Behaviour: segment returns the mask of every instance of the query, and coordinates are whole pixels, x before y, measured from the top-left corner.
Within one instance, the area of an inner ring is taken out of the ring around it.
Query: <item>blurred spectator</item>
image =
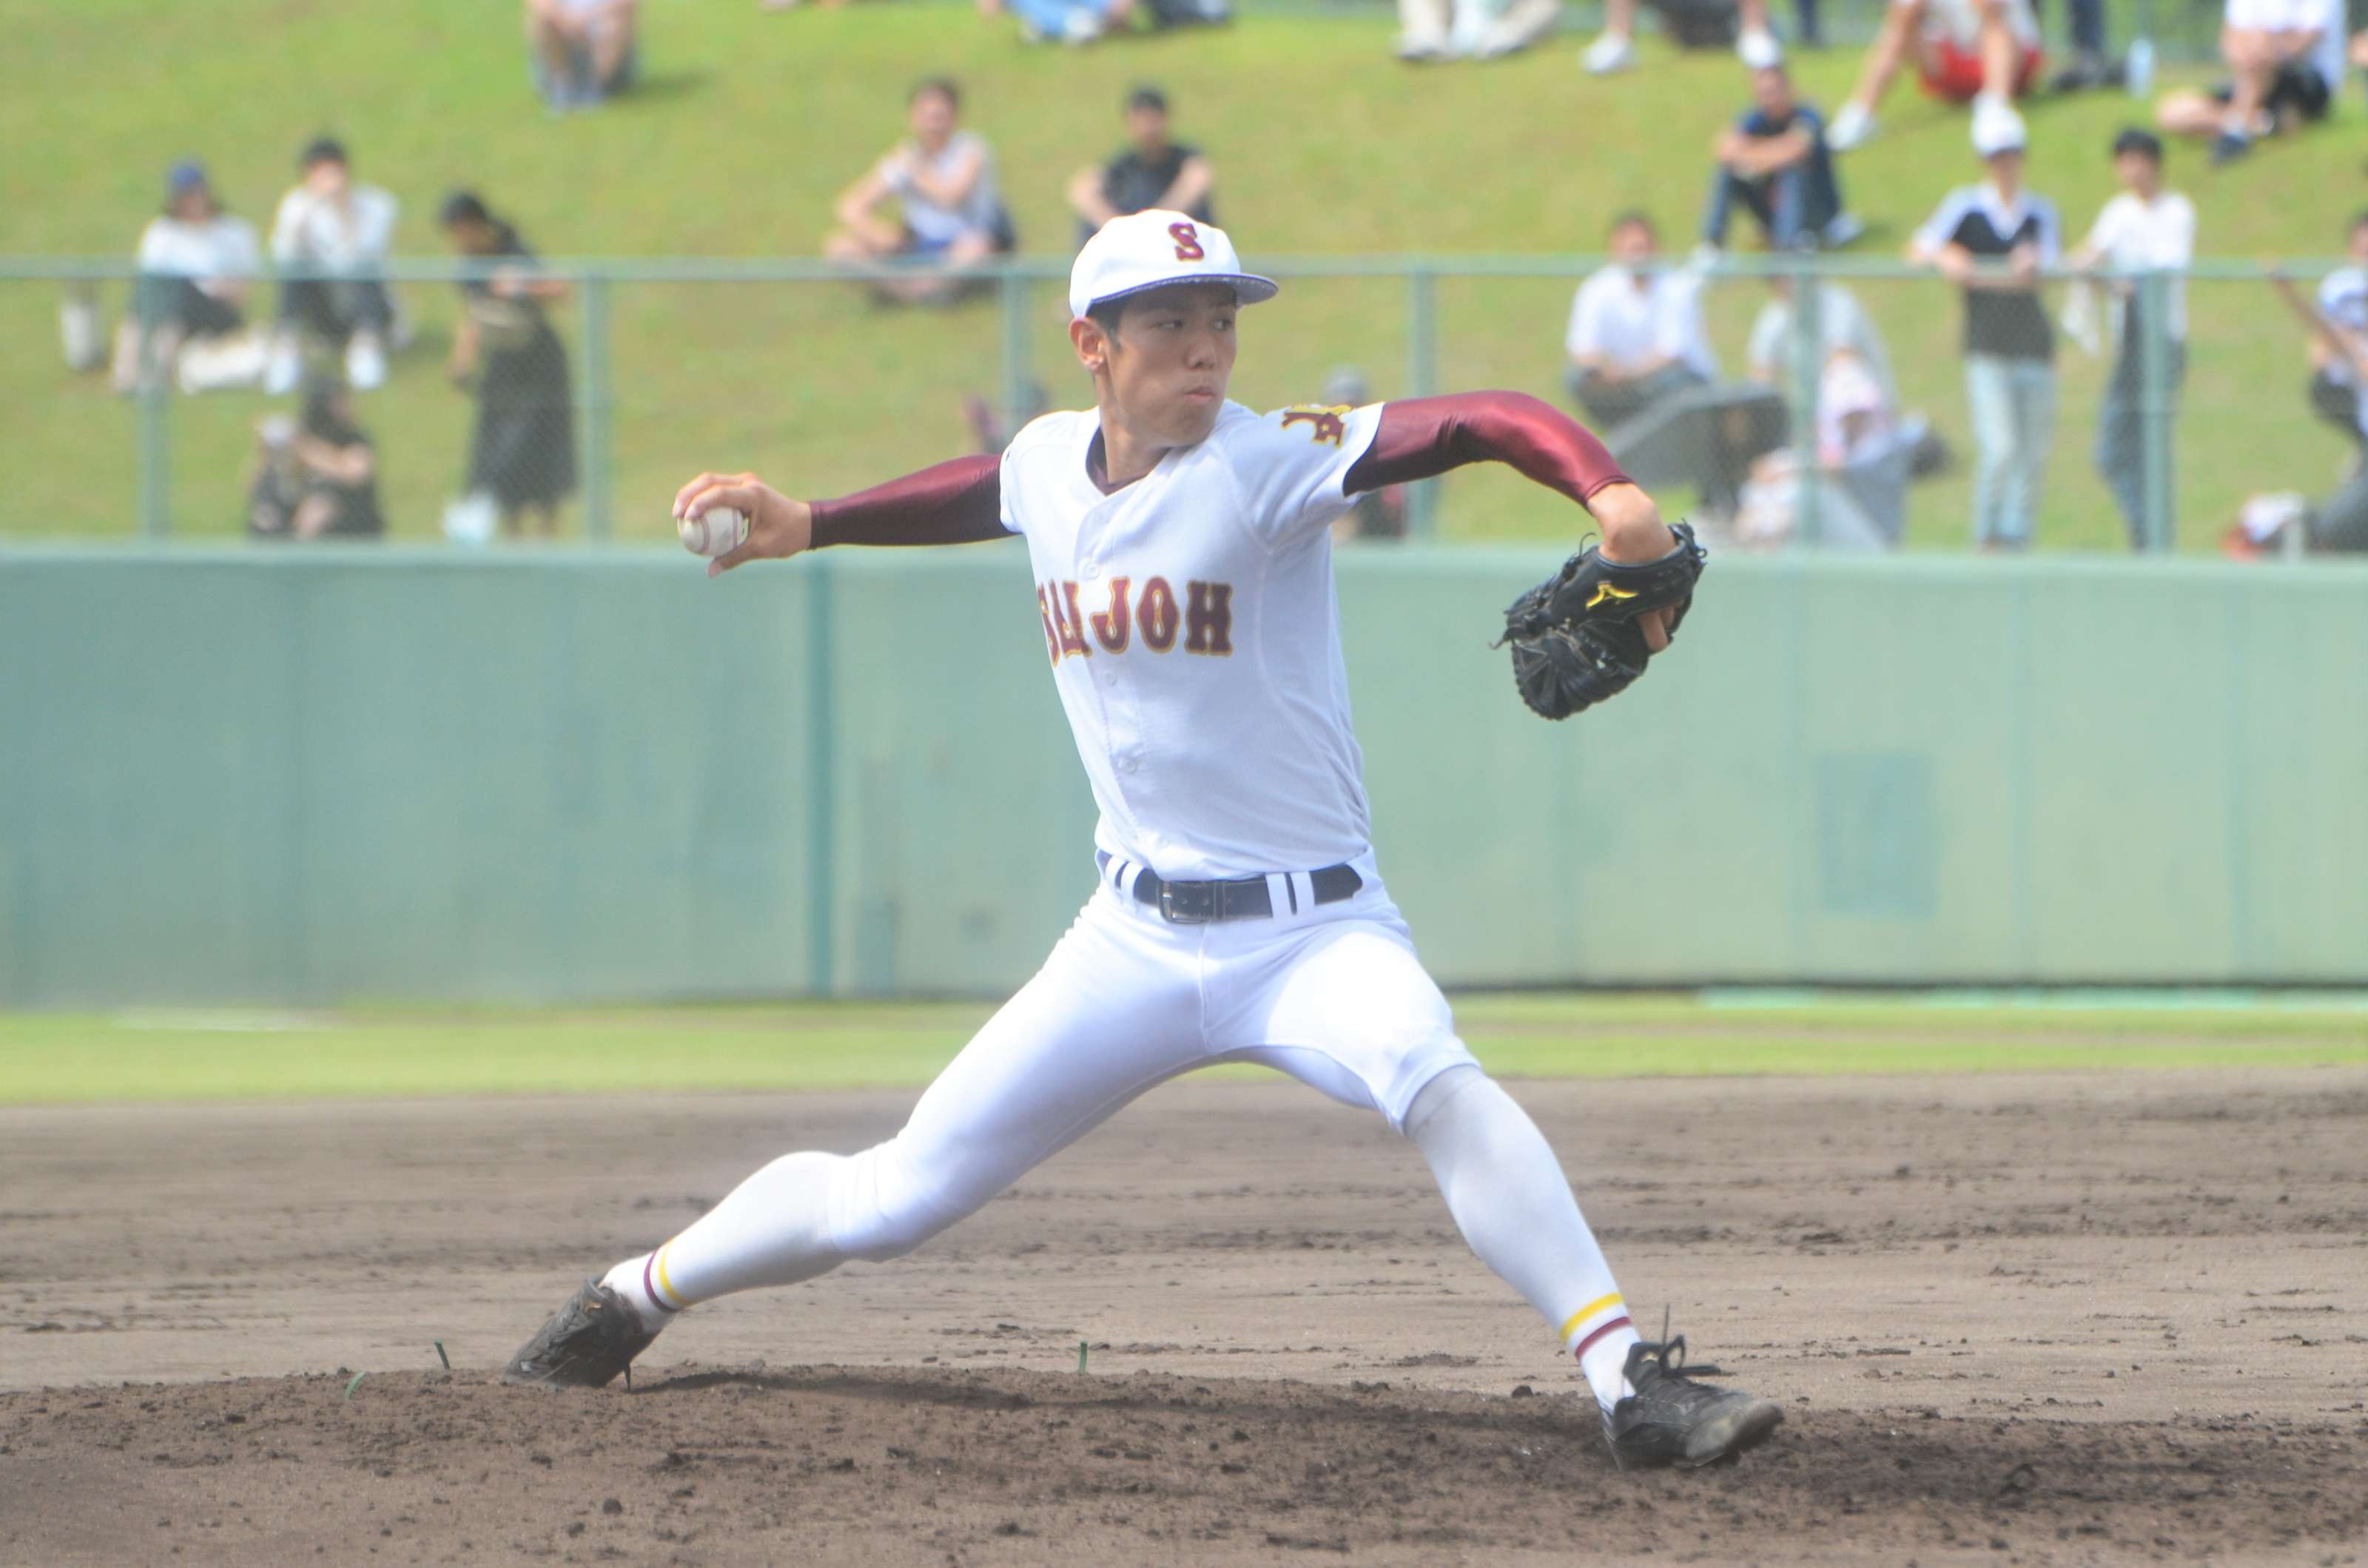
[[[275,340],[266,375],[266,391],[277,396],[293,389],[301,378],[308,333],[331,353],[343,353],[348,383],[357,390],[374,390],[385,381],[385,353],[395,318],[391,296],[380,274],[388,256],[399,205],[385,190],[352,181],[345,149],[334,139],[321,138],[308,145],[299,158],[302,181],[283,197],[273,227],[269,251],[277,266],[327,274],[324,277],[287,278],[280,284]]]
[[[636,67],[636,0],[526,0],[526,22],[532,77],[537,91],[553,111],[591,108],[630,87]]]
[[[1453,58],[1497,58],[1524,51],[1552,32],[1560,17],[1562,0],[1507,0],[1500,7],[1486,0],[1397,0],[1401,28],[1395,50],[1398,58],[1408,62],[1427,62]]]
[[[2271,555],[2294,558],[2307,554],[2368,554],[2368,473],[2355,474],[2322,503],[2313,506],[2302,494],[2291,492],[2250,495],[2221,541],[2225,554],[2243,561]]]
[[[2124,75],[2122,66],[2108,56],[2106,45],[2103,0],[2068,0],[2068,32],[2072,48],[2070,62],[2049,84],[2056,93],[2070,93],[2123,85]],[[2035,21],[2044,8],[2044,0],[2032,0]]]
[[[1877,385],[1886,404],[1896,404],[1896,385],[1884,343],[1873,321],[1855,296],[1840,284],[1821,280],[1816,287],[1816,326],[1824,357],[1843,351],[1851,354]],[[1770,274],[1765,280],[1773,296],[1756,315],[1746,344],[1747,373],[1752,380],[1788,388],[1794,379],[1794,279],[1782,274]]]
[[[2044,62],[2036,23],[2028,0],[1890,0],[1878,36],[1870,47],[1856,90],[1834,118],[1826,138],[1832,150],[1846,153],[1864,142],[1876,130],[1875,115],[1895,76],[1912,56],[1928,94],[1956,103],[1985,99],[2002,107],[2028,90]]]
[[[2184,269],[2192,260],[2196,214],[2187,196],[2162,187],[2163,144],[2150,133],[2133,128],[2123,131],[2112,143],[2112,164],[2124,190],[2106,202],[2086,239],[2070,256],[2070,264],[2084,270],[2105,267],[2123,271]],[[2117,278],[2109,285],[2116,303],[2114,359],[2099,414],[2095,462],[2125,521],[2134,550],[2145,548],[2143,345],[2147,325],[2135,283]],[[2172,417],[2185,367],[2187,326],[2184,280],[2173,279],[2165,286],[2166,391],[2174,403],[2164,417]]]
[[[1390,484],[1355,494],[1348,510],[1335,519],[1329,528],[1335,542],[1347,542],[1358,540],[1403,540],[1409,531],[1409,489],[1406,484]],[[1360,368],[1341,365],[1328,374],[1322,392],[1323,403],[1344,412],[1372,403],[1368,379]]]
[[[916,85],[907,102],[911,139],[896,145],[837,199],[837,214],[843,227],[826,237],[824,253],[831,259],[850,263],[908,262],[916,265],[916,273],[873,285],[882,296],[912,303],[949,298],[963,287],[962,272],[993,255],[1011,250],[1017,240],[997,189],[992,153],[980,136],[957,127],[961,94],[954,82],[932,77]],[[878,210],[894,197],[900,213],[893,222]]]
[[[1605,29],[1581,54],[1585,70],[1591,74],[1608,74],[1632,68],[1636,62],[1634,42],[1637,0],[1605,0]],[[1767,0],[1736,0],[1740,25],[1736,39],[1736,53],[1747,67],[1756,70],[1782,62],[1783,52],[1769,24]],[[1815,32],[1813,8],[1803,13],[1804,37]]]
[[[532,254],[510,225],[495,217],[478,196],[462,190],[446,199],[439,219],[457,252],[471,260],[514,262],[461,284],[465,309],[455,335],[448,372],[457,385],[474,390],[477,403],[465,490],[492,501],[506,532],[517,534],[527,522],[546,536],[555,531],[557,507],[575,488],[575,437],[567,354],[545,317],[545,305],[566,296],[565,282],[537,275]]]
[[[138,249],[139,276],[133,307],[118,332],[114,370],[116,390],[129,393],[178,367],[185,391],[252,381],[260,371],[261,350],[245,330],[244,308],[260,261],[255,229],[220,206],[200,164],[184,160],[168,172],[165,208],[142,232]],[[243,377],[233,372],[251,357]]]
[[[1613,261],[1587,278],[1576,292],[1565,340],[1567,388],[1598,429],[1606,431],[1666,398],[1714,381],[1718,369],[1705,334],[1701,301],[1701,279],[1698,275],[1653,269],[1658,235],[1648,215],[1633,210],[1615,218],[1608,244]]]
[[[1169,108],[1164,94],[1156,86],[1134,87],[1123,107],[1129,143],[1104,167],[1081,169],[1071,180],[1066,196],[1078,219],[1080,244],[1113,217],[1156,208],[1182,212],[1204,223],[1216,223],[1210,194],[1213,177],[1207,159],[1196,147],[1168,139]]]
[[[1816,543],[1829,547],[1880,550],[1896,546],[1904,531],[1906,500],[1916,436],[1901,423],[1891,393],[1867,363],[1846,345],[1830,347],[1820,365],[1813,453],[1819,477]],[[1737,542],[1764,549],[1792,542],[1800,523],[1802,487],[1796,453],[1781,447],[1755,459],[1736,515],[1735,536]]]
[[[377,494],[374,446],[369,435],[356,423],[350,392],[340,383],[318,379],[306,387],[301,421],[275,414],[257,423],[258,458],[250,490],[248,532],[258,538],[378,537],[386,528]]]
[[[1989,170],[1986,183],[1952,191],[1910,244],[1909,259],[1933,265],[1964,290],[1967,393],[1976,454],[1973,506],[1974,539],[1984,548],[2023,548],[2030,544],[2056,409],[2053,334],[2040,295],[2040,270],[2055,263],[2060,252],[2060,228],[2053,204],[2022,187],[2025,132],[2020,115],[1994,103],[1975,112],[1973,148]]]
[[[2368,403],[2360,390],[2368,383],[2368,210],[2352,217],[2347,235],[2347,251],[2352,264],[2327,275],[2318,288],[2316,304],[2303,299],[2286,276],[2273,269],[2270,283],[2308,329],[2312,374],[2307,399],[2314,413],[2344,433],[2368,460]]]
[[[1733,209],[1739,204],[1758,220],[1770,245],[1782,250],[1847,244],[1862,231],[1858,222],[1844,211],[1830,154],[1825,143],[1823,120],[1814,108],[1795,98],[1788,71],[1780,63],[1751,72],[1753,104],[1714,143],[1713,155],[1718,166],[1703,221],[1702,243],[1723,249]]]
[[[2324,118],[2341,82],[2345,51],[2344,0],[2226,0],[2220,46],[2231,79],[2209,93],[2186,88],[2166,96],[2158,108],[2159,124],[2170,133],[2212,139],[2212,162],[2219,165],[2246,155],[2254,141]]]
[[[1109,31],[1124,27],[1134,13],[1134,0],[978,0],[981,15],[993,18],[1008,10],[1019,18],[1023,40],[1030,42],[1057,41],[1077,46],[1094,42]]]

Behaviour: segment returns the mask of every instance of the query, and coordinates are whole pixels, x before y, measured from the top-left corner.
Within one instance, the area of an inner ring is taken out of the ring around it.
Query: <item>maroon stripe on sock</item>
[[[645,1295],[657,1309],[663,1311],[671,1310],[659,1294],[654,1281],[653,1273],[655,1256],[655,1252],[645,1258],[643,1282]]]
[[[1632,1326],[1632,1319],[1624,1313],[1604,1324],[1585,1336],[1573,1351],[1574,1358],[1582,1358],[1592,1346],[1604,1335],[1617,1328]]]

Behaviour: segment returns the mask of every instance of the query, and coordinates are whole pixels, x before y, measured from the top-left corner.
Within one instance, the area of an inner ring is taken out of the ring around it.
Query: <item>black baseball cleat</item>
[[[1782,1421],[1782,1409],[1771,1401],[1736,1390],[1715,1388],[1695,1379],[1721,1375],[1714,1365],[1685,1369],[1685,1339],[1681,1335],[1664,1343],[1639,1342],[1629,1348],[1623,1374],[1634,1392],[1620,1400],[1606,1418],[1606,1430],[1618,1466],[1624,1471],[1670,1465],[1695,1469],[1728,1460],[1763,1442]]]
[[[501,1379],[506,1383],[557,1387],[603,1387],[614,1380],[657,1335],[644,1331],[631,1308],[617,1290],[589,1278],[506,1364]]]

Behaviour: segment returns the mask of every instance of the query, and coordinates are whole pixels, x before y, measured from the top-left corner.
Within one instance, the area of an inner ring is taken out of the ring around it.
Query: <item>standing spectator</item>
[[[1181,212],[1203,223],[1215,223],[1211,195],[1212,174],[1207,159],[1196,147],[1169,140],[1169,104],[1156,86],[1142,85],[1130,92],[1123,112],[1129,144],[1101,168],[1083,168],[1071,180],[1066,196],[1078,219],[1080,244],[1114,217],[1155,208]]]
[[[258,424],[258,463],[250,489],[249,532],[256,538],[308,539],[326,537],[372,538],[383,535],[385,525],[377,493],[374,447],[370,437],[356,422],[350,393],[342,384],[320,379],[307,386],[301,422],[278,414]]]
[[[2368,402],[2361,389],[2368,381],[2368,210],[2351,219],[2346,248],[2352,264],[2327,275],[2317,290],[2316,306],[2302,298],[2283,273],[2272,270],[2271,283],[2310,332],[2309,353],[2313,371],[2307,399],[2314,413],[2346,434],[2368,460]]]
[[[2117,304],[2115,357],[2100,411],[2095,461],[2124,519],[2134,549],[2145,549],[2143,348],[2148,326],[2158,324],[2166,334],[2168,394],[2175,401],[2185,369],[2187,325],[2184,280],[2168,282],[2161,324],[2147,323],[2135,284],[2124,277],[2110,285]],[[2083,270],[2107,266],[2119,272],[2184,269],[2193,258],[2195,214],[2188,197],[2162,187],[2163,145],[2146,131],[2123,129],[2112,144],[2112,164],[2124,189],[2107,202],[2069,262]]]
[[[1713,143],[1716,171],[1702,229],[1704,244],[1723,249],[1732,211],[1738,203],[1755,216],[1773,248],[1809,249],[1849,244],[1862,227],[1844,211],[1830,154],[1825,143],[1823,120],[1814,108],[1796,99],[1787,68],[1779,63],[1751,73],[1754,105]]]
[[[186,345],[232,338],[245,330],[244,307],[261,260],[251,224],[228,213],[215,199],[203,166],[185,160],[169,169],[165,210],[143,230],[138,247],[139,276],[132,310],[118,332],[113,376],[118,392],[131,392],[173,369]]]
[[[1605,0],[1605,29],[1582,53],[1582,65],[1590,74],[1608,74],[1630,69],[1636,63],[1634,41],[1637,0]],[[1736,40],[1736,54],[1746,66],[1755,71],[1782,62],[1782,51],[1769,23],[1767,0],[1736,0],[1741,23]],[[1814,33],[1814,8],[1803,12],[1804,37]]]
[[[1124,27],[1134,14],[1134,0],[978,0],[982,16],[996,17],[1008,9],[1019,18],[1023,39],[1030,42],[1058,41],[1073,45],[1089,44],[1110,31]]]
[[[998,191],[991,150],[977,134],[958,128],[960,91],[951,79],[926,78],[913,89],[908,101],[909,140],[896,144],[837,199],[837,213],[842,227],[826,237],[824,253],[831,259],[851,263],[909,262],[925,270],[874,285],[882,296],[910,303],[947,299],[962,288],[962,273],[993,255],[1011,250],[1017,241]],[[891,221],[879,211],[892,197],[898,202],[898,217]]]
[[[2002,105],[1989,105],[1975,115],[1973,147],[1989,170],[1987,183],[1952,191],[1910,244],[1909,260],[1934,266],[1964,290],[1967,394],[1976,451],[1973,515],[1974,538],[1981,547],[2021,549],[2031,543],[2044,467],[2052,438],[2055,403],[2053,335],[2040,294],[2040,270],[2056,263],[2061,233],[2053,204],[2022,187],[2025,133],[2020,115]]]
[[[1700,276],[1653,269],[1658,237],[1650,218],[1639,210],[1616,217],[1608,238],[1612,262],[1586,278],[1576,293],[1565,339],[1568,389],[1594,425],[1607,431],[1665,398],[1713,381],[1718,372],[1702,322]]]
[[[2219,165],[2246,155],[2256,140],[2325,118],[2342,75],[2345,52],[2344,0],[2226,0],[2220,48],[2231,74],[2228,81],[2208,94],[2186,88],[2166,96],[2157,111],[2162,129],[2176,134],[2212,139],[2212,162]]]
[[[546,537],[555,531],[557,508],[576,487],[575,437],[567,354],[545,317],[545,307],[568,292],[564,281],[536,275],[533,255],[509,224],[495,218],[475,194],[462,190],[446,199],[440,221],[457,252],[472,260],[513,263],[461,283],[465,311],[457,331],[447,371],[457,385],[475,390],[477,404],[465,490],[492,498],[506,533],[518,534],[528,523]]]
[[[526,0],[525,7],[531,74],[537,91],[554,112],[590,108],[630,87],[636,69],[636,0]]]
[[[277,396],[293,389],[302,375],[306,332],[332,353],[343,353],[348,383],[365,392],[381,386],[386,373],[385,351],[393,322],[393,301],[381,274],[388,256],[398,210],[396,199],[383,189],[353,182],[343,145],[324,136],[307,145],[299,159],[302,180],[282,198],[273,227],[269,252],[276,266],[325,275],[287,278],[280,285],[274,346],[266,374],[266,391]]]
[[[1985,101],[2001,108],[2029,90],[2044,63],[2037,25],[2029,0],[1890,0],[1878,35],[1869,49],[1856,90],[1834,118],[1826,140],[1836,152],[1851,151],[1874,133],[1876,112],[1898,71],[1913,57],[1927,93],[1953,103]]]

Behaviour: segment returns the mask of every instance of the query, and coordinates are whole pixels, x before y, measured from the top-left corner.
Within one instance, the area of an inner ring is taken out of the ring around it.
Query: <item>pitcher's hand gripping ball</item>
[[[724,555],[746,540],[749,531],[749,521],[746,515],[731,507],[717,507],[678,521],[677,529],[685,548],[696,554],[712,559]]]
[[[1594,544],[1569,559],[1553,577],[1524,593],[1506,611],[1506,630],[1497,645],[1509,644],[1516,685],[1527,705],[1544,718],[1559,720],[1617,695],[1644,674],[1649,654],[1639,618],[1655,610],[1668,609],[1668,630],[1673,636],[1688,607],[1707,558],[1689,524],[1672,525],[1677,543],[1669,552],[1654,562],[1632,564],[1606,562]]]

